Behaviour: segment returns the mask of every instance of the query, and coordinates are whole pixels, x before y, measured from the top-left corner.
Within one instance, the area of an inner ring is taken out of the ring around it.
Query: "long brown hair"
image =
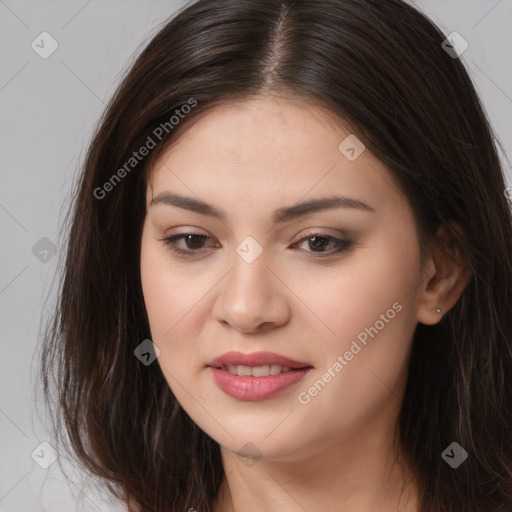
[[[471,279],[457,304],[435,326],[417,325],[409,376],[399,421],[401,446],[419,476],[421,512],[477,512],[512,510],[512,220],[495,137],[461,58],[453,58],[442,45],[446,35],[414,7],[400,0],[199,0],[181,10],[154,35],[123,78],[95,131],[73,193],[58,302],[46,328],[41,355],[41,377],[57,438],[85,470],[102,478],[117,498],[137,505],[146,512],[210,510],[224,476],[218,444],[198,428],[176,400],[157,364],[143,365],[133,352],[150,334],[139,274],[141,234],[145,213],[145,182],[152,163],[186,127],[215,104],[276,92],[322,105],[354,127],[366,146],[390,169],[412,206],[422,239],[432,240],[439,225],[460,226],[451,232],[471,271]],[[440,456],[454,440],[468,452],[468,459],[455,471]],[[153,146],[145,156],[132,157],[143,146]]]

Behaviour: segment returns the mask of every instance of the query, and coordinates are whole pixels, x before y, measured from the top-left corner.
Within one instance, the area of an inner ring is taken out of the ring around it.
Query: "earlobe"
[[[468,261],[462,249],[461,242],[456,238],[454,231],[464,238],[462,232],[455,223],[451,223],[452,232],[443,224],[438,231],[431,255],[428,260],[429,270],[425,278],[417,312],[417,322],[427,325],[433,325],[438,323],[443,317],[458,301],[469,281],[471,274]]]
[[[424,302],[418,306],[417,321],[425,325],[433,325],[438,323],[443,317],[443,311],[440,307],[429,308]]]

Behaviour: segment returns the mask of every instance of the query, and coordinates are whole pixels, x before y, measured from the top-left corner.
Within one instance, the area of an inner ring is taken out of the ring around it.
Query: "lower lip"
[[[275,396],[288,387],[300,381],[312,368],[310,367],[269,376],[263,377],[251,377],[237,376],[218,368],[209,367],[210,371],[215,382],[220,389],[228,395],[239,400],[254,401],[269,399]]]

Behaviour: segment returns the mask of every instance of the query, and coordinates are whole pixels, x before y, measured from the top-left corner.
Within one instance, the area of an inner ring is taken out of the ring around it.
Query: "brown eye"
[[[162,240],[170,249],[177,253],[181,254],[188,255],[194,252],[198,252],[199,250],[203,249],[203,245],[206,240],[210,238],[206,235],[197,233],[182,233],[184,234],[175,235],[166,238]],[[181,241],[179,240],[183,240],[185,244],[185,248],[177,246],[177,241]]]
[[[315,253],[320,257],[326,257],[346,251],[351,246],[352,242],[348,240],[344,240],[328,235],[315,233],[303,238],[295,245],[307,242],[310,249],[304,252]],[[168,247],[174,252],[178,254],[191,256],[205,249],[204,244],[210,237],[206,235],[198,233],[184,233],[165,238],[161,240]],[[178,241],[183,241],[186,246],[178,245]],[[218,244],[214,244],[213,247],[218,247]]]
[[[191,234],[187,234],[184,239],[188,249],[197,249],[201,248],[202,245],[207,237],[204,235]]]
[[[306,252],[317,253],[322,256],[328,256],[346,251],[350,247],[352,242],[348,240],[344,240],[328,235],[314,233],[304,238],[299,241],[299,244],[303,244],[304,242],[308,242],[308,247],[313,249]],[[330,250],[322,250],[330,246],[335,248]]]

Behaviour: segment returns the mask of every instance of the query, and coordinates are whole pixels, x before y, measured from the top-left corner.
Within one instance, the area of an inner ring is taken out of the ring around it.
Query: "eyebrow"
[[[312,213],[327,209],[340,208],[347,208],[376,213],[375,209],[363,201],[353,198],[342,196],[330,196],[328,197],[310,200],[290,206],[280,208],[274,211],[272,215],[272,222],[277,223],[282,223]],[[227,220],[227,215],[225,211],[214,206],[197,199],[168,192],[162,192],[152,200],[149,206],[152,207],[158,204],[170,205],[189,210],[204,215],[212,216],[223,221]]]

